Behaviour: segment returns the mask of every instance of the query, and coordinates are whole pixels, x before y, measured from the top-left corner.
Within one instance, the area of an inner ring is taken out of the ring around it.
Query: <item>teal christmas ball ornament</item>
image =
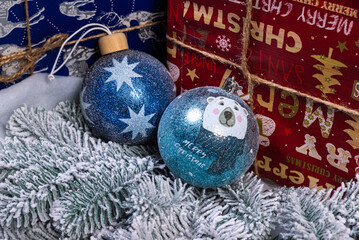
[[[109,35],[104,37],[99,40],[99,44],[102,56],[90,68],[84,80],[80,97],[80,103],[83,115],[86,122],[95,135],[105,140],[132,145],[150,143],[156,141],[157,128],[162,114],[167,106],[175,97],[175,85],[166,67],[158,60],[144,52],[129,50],[125,35],[121,33]]]
[[[180,95],[174,100],[169,105],[162,116],[159,126],[158,133],[158,142],[160,153],[165,163],[174,175],[180,178],[186,182],[197,187],[210,188],[222,186],[233,182],[249,169],[254,160],[258,150],[259,144],[259,132],[257,122],[253,113],[246,103],[238,96],[230,93],[218,87],[200,87],[188,91]]]

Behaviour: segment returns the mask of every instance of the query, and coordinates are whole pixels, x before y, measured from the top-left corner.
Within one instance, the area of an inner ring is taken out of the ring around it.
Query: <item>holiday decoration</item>
[[[185,92],[174,100],[165,111],[161,119],[158,132],[158,143],[161,155],[169,169],[177,176],[189,183],[196,186],[208,188],[222,186],[232,182],[248,170],[256,155],[258,148],[258,127],[254,116],[247,104],[237,96],[229,93],[217,87],[202,87]]]
[[[324,65],[316,64],[313,67],[317,69],[323,73],[324,74],[314,74],[313,77],[317,79],[323,85],[317,85],[316,88],[318,88],[323,94],[322,93],[322,98],[327,98],[327,94],[335,94],[336,90],[333,88],[331,88],[331,86],[336,85],[341,85],[339,81],[332,76],[339,75],[339,76],[343,75],[340,71],[341,68],[346,68],[348,67],[344,64],[334,59],[332,59],[332,56],[333,48],[331,48],[330,47],[328,56],[320,55],[312,55],[311,57],[321,62]]]
[[[351,139],[348,139],[346,142],[354,149],[359,149],[359,117],[354,117],[353,115],[352,119],[345,121],[350,127],[349,129],[345,129],[344,132],[348,134]]]
[[[109,0],[52,0],[51,2],[44,0],[28,0],[28,10],[31,39],[27,39],[25,1],[2,0],[3,6],[0,10],[0,55],[18,54],[27,50],[29,40],[32,44],[32,48],[41,48],[46,41],[55,35],[61,33],[66,34],[70,34],[85,24],[92,23],[100,23],[108,26],[112,31],[122,29],[149,24],[154,25],[127,32],[127,36],[131,44],[131,48],[135,50],[143,51],[163,61],[166,59],[163,43],[165,39],[165,25],[160,23],[166,19],[166,1],[162,0],[132,0],[124,2]],[[59,72],[60,75],[80,76],[84,77],[88,67],[92,65],[96,59],[94,54],[97,49],[97,40],[93,39],[82,42],[73,57],[73,63],[70,63]],[[56,51],[47,51],[35,62],[35,72],[49,72],[54,59],[56,55]],[[6,62],[3,66],[0,59],[1,77],[8,77],[14,74],[20,70],[21,66],[27,59],[22,59],[11,62]],[[0,89],[13,84],[0,83]],[[72,46],[67,46],[68,50]]]
[[[124,34],[114,34],[101,38],[99,42],[101,51],[103,55],[90,69],[84,81],[83,87],[80,98],[82,110],[86,121],[96,136],[98,136],[104,139],[126,144],[141,144],[148,143],[155,139],[158,124],[161,116],[166,107],[175,98],[175,89],[173,81],[166,67],[153,57],[143,52],[128,50],[127,40]]]
[[[40,107],[23,107],[15,110],[7,125],[6,138],[0,140],[0,162],[1,166],[0,189],[0,238],[13,240],[36,239],[56,240],[61,239],[89,239],[110,240],[123,239],[127,240],[140,239],[264,239],[359,239],[359,181],[352,181],[328,192],[305,188],[288,188],[268,190],[260,179],[252,173],[242,175],[235,183],[214,189],[206,190],[195,188],[175,178],[165,169],[157,152],[152,148],[141,146],[125,146],[111,142],[106,143],[92,135],[84,121],[79,106],[69,102],[62,102],[50,112]]]
[[[262,177],[270,179],[281,185],[332,188],[355,177],[359,152],[358,122],[359,106],[359,21],[358,17],[359,1],[343,0],[311,1],[295,0],[267,1],[252,1],[238,0],[222,2],[215,0],[200,0],[194,1],[168,0],[167,35],[167,60],[180,69],[176,83],[178,94],[202,86],[222,86],[225,79],[235,76],[239,85],[244,88],[238,93],[243,99],[253,103],[253,112],[257,115],[260,134],[260,146],[257,156],[257,173]]]

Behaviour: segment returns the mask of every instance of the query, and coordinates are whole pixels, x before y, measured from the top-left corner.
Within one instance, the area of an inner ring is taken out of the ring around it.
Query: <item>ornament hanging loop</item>
[[[237,91],[242,90],[242,87],[235,81],[235,77],[234,76],[230,78],[228,78],[226,79],[222,87],[222,89],[226,91],[231,94],[235,94]]]
[[[110,35],[112,34],[111,30],[106,26],[102,24],[96,23],[91,23],[82,27],[76,31],[65,40],[62,44],[56,58],[50,73],[49,72],[48,79],[50,80],[54,80],[55,78],[54,74],[60,70],[66,63],[71,57],[73,53],[76,49],[81,40],[89,33],[96,30],[103,31]],[[83,34],[80,37],[72,48],[70,52],[67,57],[60,66],[56,68],[58,62],[61,54],[62,54],[63,49],[68,42],[76,35],[81,31],[88,28],[90,28]]]

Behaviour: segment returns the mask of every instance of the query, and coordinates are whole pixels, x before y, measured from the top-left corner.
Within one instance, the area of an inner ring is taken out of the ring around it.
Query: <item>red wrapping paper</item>
[[[252,19],[250,26],[250,42],[248,52],[248,64],[250,72],[264,79],[312,96],[359,111],[359,23],[358,16],[359,2],[347,0],[338,1],[304,0],[253,0]],[[261,177],[268,178],[282,185],[293,186],[315,186],[329,188],[337,186],[353,178],[359,166],[359,117],[353,117],[307,98],[300,97],[275,88],[263,85],[256,85],[253,96],[255,113],[261,130],[261,144],[257,159],[258,172]],[[192,47],[226,59],[237,64],[241,64],[243,24],[247,9],[246,2],[241,0],[229,0],[225,1],[203,0],[190,1],[168,0],[168,23],[167,34]],[[224,64],[212,58],[205,57],[199,53],[180,47],[169,41],[167,48],[168,65],[178,88],[178,93],[204,85],[221,86],[226,78],[234,76],[243,89],[237,93],[248,101],[247,83],[240,71],[233,66]]]

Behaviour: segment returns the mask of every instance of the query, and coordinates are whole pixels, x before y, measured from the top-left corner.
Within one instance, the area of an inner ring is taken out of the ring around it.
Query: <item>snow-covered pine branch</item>
[[[7,135],[10,137],[16,137],[22,141],[33,141],[48,142],[57,147],[67,147],[79,155],[85,152],[91,152],[102,157],[113,156],[129,157],[133,156],[137,157],[151,155],[154,151],[152,147],[144,146],[130,146],[122,145],[112,142],[105,142],[95,137],[89,132],[83,129],[87,130],[78,106],[74,103],[70,103],[68,102],[62,102],[56,107],[54,111],[46,111],[37,107],[29,107],[25,106],[15,110],[7,125]]]
[[[53,226],[51,221],[49,221],[45,223],[39,222],[34,225],[33,225],[31,229],[18,229],[0,228],[0,239],[11,240],[19,239],[20,240],[58,240],[61,236],[59,232],[55,230]]]
[[[123,146],[112,142],[106,143],[93,137],[89,133],[75,127],[84,126],[72,118],[81,118],[75,115],[80,113],[74,110],[74,106],[67,103],[61,103],[57,109],[61,108],[61,113],[54,111],[40,111],[35,107],[31,108],[23,107],[15,111],[8,125],[8,135],[1,147],[0,164],[2,181],[0,185],[0,224],[3,228],[24,231],[33,227],[39,222],[47,222],[50,218],[49,213],[54,201],[66,193],[82,188],[84,182],[93,180],[95,182],[104,177],[103,172],[119,169],[127,170],[128,179],[135,178],[135,175],[147,171],[151,171],[157,163],[157,156],[149,156],[150,148]]]
[[[260,180],[252,174],[246,174],[235,183],[221,188],[204,190],[189,186],[176,179],[159,163],[160,159],[154,148],[141,146],[137,147],[102,141],[92,135],[84,122],[79,108],[75,103],[61,103],[52,111],[45,111],[41,108],[31,107],[23,107],[15,111],[7,127],[7,136],[0,144],[0,239],[74,239],[84,238],[97,239],[175,239],[179,240],[200,239],[269,239],[271,229],[276,225],[280,226],[278,230],[283,239],[357,239],[359,235],[359,180],[343,184],[340,188],[328,192],[313,190],[306,188],[284,188],[277,194],[271,191],[264,191]]]
[[[81,179],[79,186],[75,191],[68,191],[60,198],[54,204],[51,211],[51,216],[56,225],[60,226],[60,230],[65,234],[75,239],[79,239],[87,236],[102,228],[109,226],[115,226],[124,216],[123,203],[128,193],[130,186],[138,181],[142,176],[151,171],[153,166],[152,159],[148,158],[133,158],[131,161],[127,160],[118,160],[115,164],[109,163],[107,167],[101,166],[90,171],[90,177]]]
[[[358,179],[359,181],[359,175],[356,176],[356,181],[352,180],[352,181],[346,183],[342,183],[341,187],[337,188],[329,199],[324,203],[334,215],[337,221],[342,223],[350,229],[350,236],[354,239],[359,239],[359,184]]]
[[[131,195],[126,202],[132,221],[128,222],[115,231],[111,239],[125,239],[129,240],[140,239],[180,239],[184,240],[197,239],[228,239],[232,240],[237,239],[264,239],[268,237],[275,219],[274,216],[277,204],[277,198],[271,193],[262,191],[263,186],[259,179],[252,174],[246,174],[234,185],[223,188],[198,192],[199,190],[192,187],[186,187],[178,180],[172,180],[157,176],[153,178],[148,177],[142,181],[137,187],[133,189]]]
[[[133,185],[126,200],[123,205],[127,211],[129,218],[113,235],[113,239],[176,239],[182,237],[191,225],[193,208],[195,199],[193,188],[183,183],[180,179],[174,180],[160,176],[148,176],[141,179],[138,184]]]
[[[249,173],[244,175],[237,181],[233,184],[218,188],[218,197],[214,200],[224,208],[223,214],[228,216],[229,218],[234,218],[245,222],[247,230],[250,235],[249,239],[267,239],[271,231],[274,227],[275,215],[278,203],[278,199],[272,191],[263,191],[263,185],[260,179],[252,173]]]
[[[280,205],[278,209],[278,223],[281,228],[281,237],[284,239],[308,239],[319,240],[324,239],[329,240],[354,239],[349,236],[350,230],[344,225],[343,221],[338,221],[331,210],[326,206],[325,202],[330,197],[330,193],[326,193],[325,190],[321,190],[305,188],[283,188],[281,191]]]
[[[225,213],[225,207],[221,206],[217,200],[218,196],[207,192],[203,192],[199,197],[200,198],[196,201],[195,210],[193,214],[193,225],[189,234],[182,240],[199,239],[204,239],[211,240],[209,239],[223,240],[250,239],[251,235],[248,231],[248,227],[246,226],[246,222],[242,220],[231,216]]]

